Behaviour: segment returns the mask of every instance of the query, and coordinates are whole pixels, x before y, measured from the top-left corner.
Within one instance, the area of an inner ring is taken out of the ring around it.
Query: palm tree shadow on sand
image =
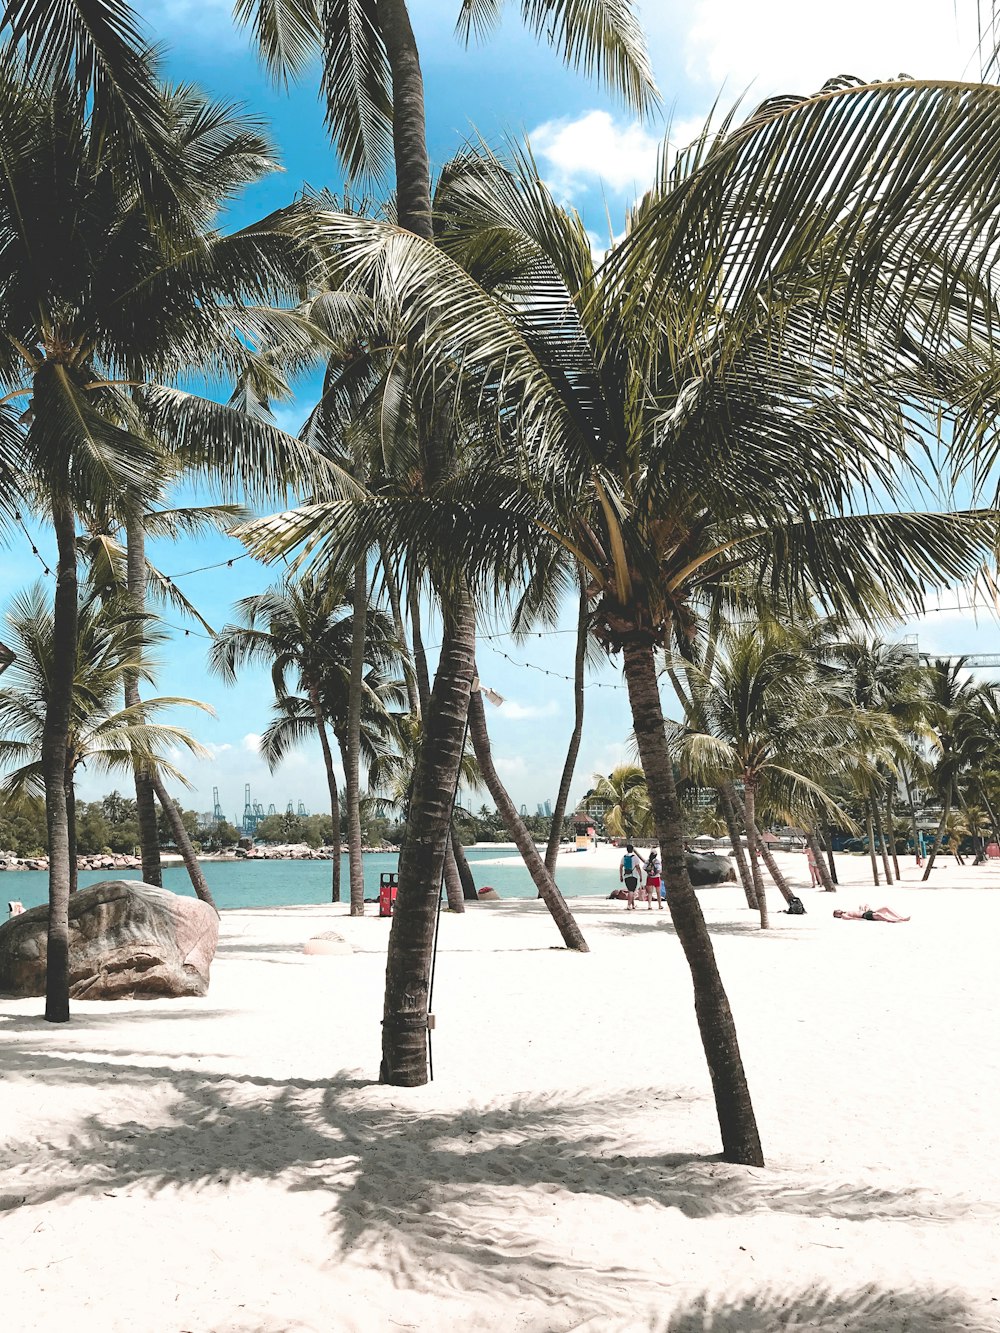
[[[49,1083],[111,1081],[170,1109],[167,1123],[107,1122],[99,1116],[86,1117],[63,1144],[47,1137],[8,1146],[9,1185],[0,1179],[6,1207],[39,1208],[55,1199],[125,1190],[203,1189],[218,1182],[233,1187],[256,1180],[280,1180],[289,1191],[321,1195],[332,1241],[332,1262],[346,1256],[389,1272],[399,1286],[425,1293],[488,1299],[523,1297],[552,1308],[551,1330],[586,1327],[612,1330],[627,1308],[633,1312],[629,1326],[675,1332],[763,1333],[776,1328],[865,1329],[980,1328],[948,1293],[769,1293],[742,1298],[738,1305],[664,1305],[665,1290],[675,1282],[667,1260],[650,1270],[575,1256],[565,1228],[551,1231],[552,1207],[569,1206],[567,1196],[654,1205],[696,1219],[777,1212],[810,1219],[947,1221],[965,1214],[965,1200],[942,1200],[920,1190],[882,1190],[863,1185],[825,1183],[803,1188],[800,1178],[730,1166],[716,1157],[631,1153],[608,1127],[622,1124],[637,1105],[688,1099],[664,1089],[629,1089],[602,1099],[563,1093],[537,1094],[500,1105],[416,1117],[384,1100],[391,1093],[357,1079],[295,1080],[219,1075],[129,1062],[126,1050],[107,1063],[49,1057],[27,1039],[5,1048],[5,1070],[13,1077],[44,1076]]]
[[[550,1329],[592,1333],[776,1333],[780,1330],[809,1330],[813,1333],[930,1333],[931,1329],[947,1333],[995,1333],[996,1319],[978,1315],[955,1293],[928,1288],[921,1290],[869,1286],[841,1291],[821,1287],[784,1292],[769,1288],[730,1300],[719,1301],[705,1293],[683,1300],[668,1314],[635,1309],[628,1315],[566,1313],[562,1320],[554,1309]],[[224,1333],[319,1333],[318,1326],[293,1319],[252,1323],[227,1324]]]

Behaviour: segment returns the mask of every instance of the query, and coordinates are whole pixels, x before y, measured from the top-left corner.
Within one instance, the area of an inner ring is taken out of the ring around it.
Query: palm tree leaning
[[[953,514],[892,509],[911,496],[899,477],[903,459],[909,486],[919,486],[909,411],[952,407],[951,461],[956,468],[976,455],[983,423],[961,411],[990,381],[987,329],[996,316],[970,234],[1000,215],[1000,138],[968,129],[1000,122],[1000,89],[903,83],[829,87],[814,97],[766,104],[745,125],[705,139],[671,168],[633,217],[629,238],[598,273],[583,224],[554,205],[529,161],[509,167],[483,159],[452,175],[449,227],[439,247],[374,222],[330,214],[324,225],[339,251],[345,279],[387,298],[421,373],[439,389],[459,367],[496,411],[459,466],[424,497],[319,505],[257,529],[260,547],[323,539],[325,559],[345,559],[390,511],[400,547],[433,549],[446,513],[449,558],[472,578],[496,587],[497,571],[537,561],[539,548],[556,541],[586,568],[596,599],[592,630],[611,652],[622,652],[640,757],[650,788],[670,907],[692,975],[726,1156],[751,1163],[763,1160],[732,1017],[683,856],[682,825],[657,685],[657,651],[688,634],[698,602],[739,569],[794,609],[819,600],[830,608],[883,616],[935,579],[968,577],[996,544],[996,520],[990,511]],[[421,988],[411,960],[391,959],[385,1042],[405,1026],[407,1059],[415,1056]],[[957,298],[972,336],[956,363],[948,312]],[[818,166],[829,137],[844,145],[835,177]],[[922,187],[902,197],[884,187],[903,170]],[[924,132],[900,142],[899,125],[919,114]],[[897,263],[904,240],[924,262]],[[974,256],[955,277],[953,248]],[[876,513],[857,512],[865,495],[879,498]]]

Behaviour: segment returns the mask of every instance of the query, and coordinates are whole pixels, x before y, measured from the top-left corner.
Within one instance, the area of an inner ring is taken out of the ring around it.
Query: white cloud
[[[252,732],[246,734],[242,739],[242,749],[247,752],[255,755],[260,753],[261,735]]]
[[[748,89],[748,106],[775,92],[812,92],[834,75],[846,73],[874,79],[892,77],[902,72],[918,77],[977,77],[975,0],[957,0],[955,5],[938,0],[843,0],[835,6],[807,5],[798,0],[695,0],[688,13],[685,47],[687,75],[697,82],[709,85],[713,94],[725,86],[726,101],[735,99]],[[655,53],[661,35],[653,12],[648,16]]]
[[[650,186],[655,176],[660,139],[637,123],[620,125],[605,110],[593,110],[574,120],[551,120],[540,125],[530,133],[529,138],[535,155],[546,164],[548,183],[558,198],[567,199],[576,191],[600,181],[614,193],[639,194]]]
[[[537,719],[558,715],[561,710],[556,700],[550,700],[543,704],[534,705],[530,704],[521,704],[515,700],[505,699],[501,713],[502,719],[516,721]]]

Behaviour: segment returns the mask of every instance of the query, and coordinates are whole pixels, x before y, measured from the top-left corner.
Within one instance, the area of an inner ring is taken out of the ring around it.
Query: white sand
[[[226,912],[210,997],[201,1001],[75,1005],[71,1025],[45,1025],[38,1001],[0,1001],[0,1327],[13,1333],[63,1329],[132,1333],[283,1333],[290,1330],[669,1330],[673,1333],[770,1333],[774,1329],[879,1330],[888,1333],[1000,1329],[1000,1156],[996,1139],[1000,1083],[996,958],[1000,929],[1000,867],[955,871],[949,861],[922,890],[911,866],[898,889],[844,888],[836,898],[802,889],[809,916],[778,916],[765,935],[731,887],[700,892],[736,1018],[769,1166],[759,1171],[722,1164],[707,1074],[695,1027],[688,974],[667,916],[590,898],[574,902],[593,952],[566,954],[541,904],[526,899],[443,918],[437,980],[434,1084],[412,1091],[377,1086],[386,922],[332,907]],[[831,910],[865,900],[914,914],[907,925],[833,921]],[[346,957],[304,958],[303,940],[333,927],[357,950]],[[841,857],[857,882],[868,863]],[[805,859],[787,856],[801,885]]]

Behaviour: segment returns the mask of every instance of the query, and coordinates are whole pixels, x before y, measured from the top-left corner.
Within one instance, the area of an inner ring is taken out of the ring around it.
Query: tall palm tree
[[[202,191],[197,223],[180,219],[174,232],[166,234],[145,208],[140,175],[126,188],[127,167],[100,133],[88,103],[62,84],[31,83],[12,57],[0,67],[0,107],[7,143],[0,180],[0,241],[7,260],[0,275],[0,388],[5,402],[31,396],[22,441],[25,469],[56,532],[56,676],[49,702],[44,751],[50,842],[50,911],[46,1015],[52,1022],[68,1019],[68,820],[61,776],[70,714],[77,605],[76,530],[78,515],[109,514],[130,495],[156,493],[167,441],[172,455],[243,486],[251,497],[285,492],[290,480],[312,485],[335,470],[306,446],[258,419],[171,387],[169,380],[186,373],[243,375],[262,343],[295,343],[302,358],[314,355],[316,334],[296,314],[267,308],[273,301],[296,302],[308,267],[307,249],[272,222],[222,237],[205,221],[226,197],[272,165],[272,154],[253,124],[187,89],[159,92],[177,164]]]
[[[320,505],[256,529],[258,550],[323,538],[325,558],[342,558],[392,515],[398,545],[433,547],[445,530],[453,564],[496,585],[497,569],[535,560],[539,546],[555,540],[586,567],[595,594],[594,633],[623,659],[641,761],[650,786],[670,906],[692,974],[726,1155],[749,1162],[762,1156],[734,1026],[705,925],[684,866],[681,818],[657,685],[656,651],[688,633],[699,598],[739,568],[796,607],[817,598],[831,608],[885,615],[938,578],[968,578],[996,543],[992,513],[902,512],[918,483],[916,412],[977,402],[991,392],[988,327],[997,316],[984,276],[987,250],[975,246],[1000,211],[1000,137],[970,129],[1000,121],[1000,89],[904,83],[830,87],[813,97],[768,103],[744,125],[707,138],[669,169],[633,218],[629,238],[598,274],[583,224],[554,205],[529,161],[512,170],[478,160],[454,175],[447,249],[467,271],[418,237],[343,215],[325,220],[346,274],[397,320],[398,333],[437,390],[459,371],[497,405],[480,454],[472,447],[459,475],[395,505],[375,494],[352,505]],[[422,914],[409,959],[391,958],[384,1048],[411,1059],[422,1030],[414,1020],[424,929]],[[980,414],[953,414],[952,466],[985,455]],[[462,693],[454,691],[448,716],[461,715]],[[923,131],[906,137],[900,130],[918,116]],[[875,512],[857,512],[868,495],[879,497]],[[903,175],[920,189],[888,190]],[[828,143],[837,142],[836,171],[829,170]]]
[[[297,76],[319,54],[328,123],[348,175],[379,174],[392,163],[395,176],[395,210],[399,227],[427,241],[433,241],[431,181],[425,122],[423,76],[406,0],[350,0],[346,5],[327,0],[235,0],[237,20],[251,24],[264,61],[279,80]],[[444,632],[434,682],[423,717],[423,739],[409,809],[408,830],[399,865],[399,905],[390,930],[381,1079],[397,1085],[423,1084],[428,1077],[426,1030],[419,1019],[426,1006],[435,913],[475,672],[475,629],[473,604],[460,580],[453,589],[437,578],[436,594],[449,600],[442,610]],[[582,5],[564,0],[522,0],[518,7],[528,27],[555,47],[571,65],[598,76],[639,113],[651,108],[657,97],[642,36],[631,0],[588,0]],[[425,479],[431,487],[453,478],[455,471],[455,437],[447,405],[426,381],[413,388]],[[466,40],[494,27],[504,8],[502,0],[459,0],[458,28]]]
[[[210,645],[210,668],[228,683],[234,683],[240,670],[254,663],[270,666],[277,711],[265,755],[271,763],[279,763],[292,744],[311,732],[319,738],[326,772],[335,839],[339,850],[340,802],[328,728],[332,729],[342,751],[346,750],[354,648],[353,589],[344,581],[328,580],[321,584],[307,577],[240,600],[235,608],[243,624],[226,625]],[[392,723],[386,706],[400,702],[402,681],[385,681],[385,669],[398,663],[398,650],[389,616],[370,608],[366,617],[365,655],[373,670],[364,686],[362,720],[369,724],[376,714],[386,726]],[[332,858],[332,902],[340,901],[340,854]],[[364,890],[351,883],[351,915],[364,914]],[[349,822],[349,838],[355,826],[360,836],[360,822]]]

